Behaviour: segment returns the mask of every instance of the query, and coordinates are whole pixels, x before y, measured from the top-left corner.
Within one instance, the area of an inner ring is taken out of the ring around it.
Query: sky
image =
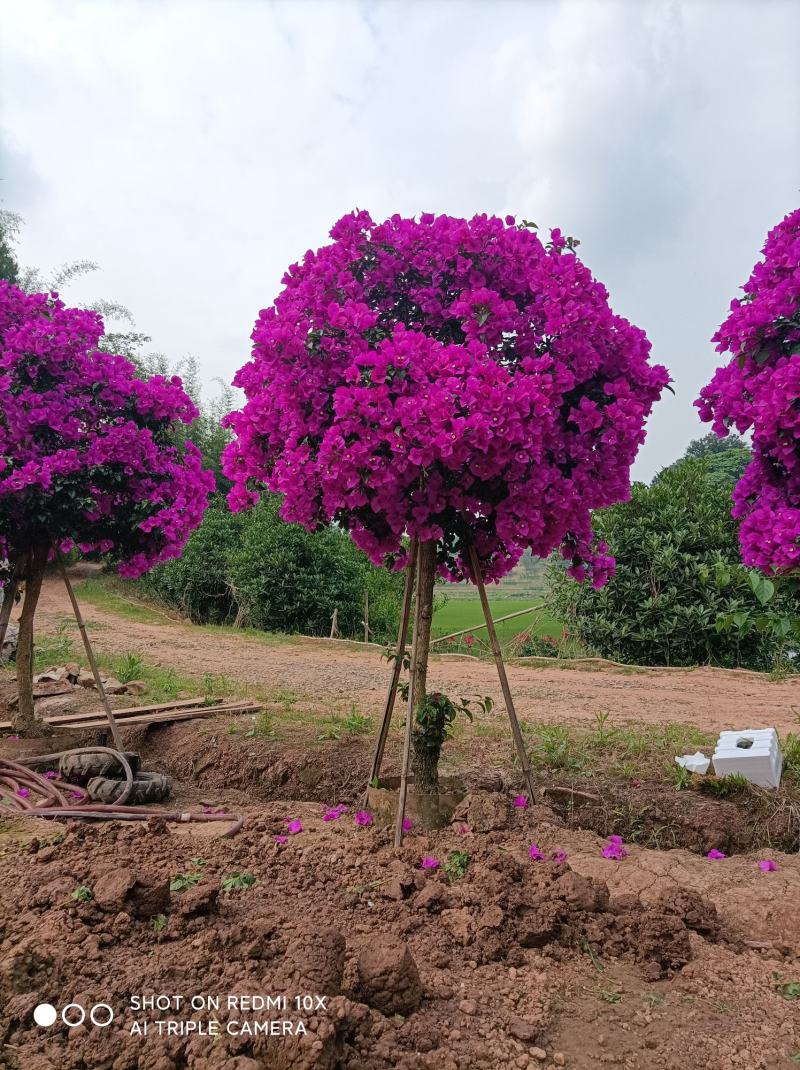
[[[249,356],[249,336],[258,311],[273,302],[286,267],[326,241],[332,223],[355,206],[377,218],[423,212],[514,214],[581,239],[580,256],[609,290],[614,309],[647,331],[656,360],[669,366],[676,395],[665,394],[653,413],[633,476],[648,479],[709,429],[699,423],[691,403],[718,363],[710,338],[757,258],[768,230],[798,204],[800,185],[800,74],[796,61],[800,7],[794,0],[390,0],[0,0],[0,206],[25,217],[18,248],[19,262],[49,270],[78,257],[97,261],[102,269],[71,284],[63,294],[71,305],[109,298],[128,306],[152,347],[176,361],[193,354],[211,395],[216,377],[228,381]]]

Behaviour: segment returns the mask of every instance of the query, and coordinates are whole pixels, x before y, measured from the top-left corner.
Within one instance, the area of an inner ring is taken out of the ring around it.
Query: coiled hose
[[[14,760],[0,756],[0,806],[11,810],[15,815],[43,818],[77,818],[101,820],[145,820],[157,817],[174,822],[232,821],[233,825],[223,834],[227,839],[233,836],[243,827],[244,819],[241,815],[225,813],[200,813],[153,810],[144,806],[124,806],[133,789],[134,777],[130,764],[122,753],[108,747],[92,746]],[[69,783],[57,776],[50,778],[33,770],[30,766],[59,762],[63,756],[83,753],[100,753],[112,756],[121,766],[125,776],[125,784],[118,801],[113,804],[100,804],[92,802],[83,788]]]

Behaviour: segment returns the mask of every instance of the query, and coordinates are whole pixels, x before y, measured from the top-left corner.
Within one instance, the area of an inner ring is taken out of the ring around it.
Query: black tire
[[[141,772],[135,776],[131,793],[123,805],[136,806],[162,802],[168,798],[171,793],[171,779],[164,774]],[[121,795],[126,781],[97,776],[89,780],[87,790],[90,798],[98,803],[114,804]]]
[[[101,753],[74,753],[65,755],[60,761],[59,770],[61,778],[71,783],[82,785],[87,785],[90,779],[97,777],[124,779],[124,771],[121,763],[110,754]],[[123,752],[135,777],[138,771],[140,762],[138,754],[131,752]]]

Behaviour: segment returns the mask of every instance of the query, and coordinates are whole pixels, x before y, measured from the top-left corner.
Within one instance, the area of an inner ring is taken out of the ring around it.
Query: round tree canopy
[[[752,428],[753,458],[733,492],[733,516],[740,520],[740,541],[744,563],[770,573],[790,573],[800,569],[800,338],[800,208],[787,216],[769,234],[762,251],[764,259],[756,264],[740,298],[732,300],[730,314],[713,337],[718,352],[733,354],[729,363],[719,368],[696,402],[703,420],[713,421],[714,432],[723,437],[733,425],[741,434]]]
[[[234,510],[255,502],[263,485],[284,495],[283,517],[310,527],[335,520],[376,561],[399,562],[404,534],[438,542],[439,568],[453,579],[468,575],[466,544],[472,540],[487,578],[499,578],[516,563],[526,548],[543,557],[560,545],[578,577],[603,582],[614,563],[592,537],[590,511],[629,496],[629,468],[643,440],[645,419],[669,379],[665,368],[648,364],[650,345],[643,331],[611,311],[606,290],[573,253],[576,243],[554,230],[545,245],[530,224],[481,215],[468,220],[423,213],[419,220],[394,216],[378,225],[363,211],[344,216],[331,231],[332,242],[290,268],[275,304],[261,312],[254,330],[252,359],[235,376],[247,399],[244,409],[226,418],[236,435],[224,458],[225,472],[235,482],[229,499]]]
[[[0,556],[18,557],[34,547],[54,543],[65,550],[78,543],[83,552],[109,553],[121,562],[119,571],[134,577],[157,562],[178,555],[190,532],[199,524],[214,484],[213,474],[202,470],[200,450],[176,434],[177,425],[191,423],[198,413],[177,377],[137,378],[133,363],[96,349],[104,328],[99,314],[83,309],[67,309],[55,294],[27,294],[5,281],[0,286]]]

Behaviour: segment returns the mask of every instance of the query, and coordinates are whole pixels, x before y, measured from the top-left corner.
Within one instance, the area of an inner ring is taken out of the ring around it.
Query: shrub
[[[663,471],[650,487],[635,483],[630,501],[594,514],[595,527],[617,560],[617,575],[600,591],[572,582],[560,565],[551,565],[548,576],[556,611],[578,637],[602,655],[630,663],[680,665],[707,663],[769,670],[782,650],[783,642],[772,626],[781,616],[782,603],[770,605],[768,596],[740,563],[736,527],[730,515],[730,498],[722,485],[707,478],[703,461],[685,460]]]

